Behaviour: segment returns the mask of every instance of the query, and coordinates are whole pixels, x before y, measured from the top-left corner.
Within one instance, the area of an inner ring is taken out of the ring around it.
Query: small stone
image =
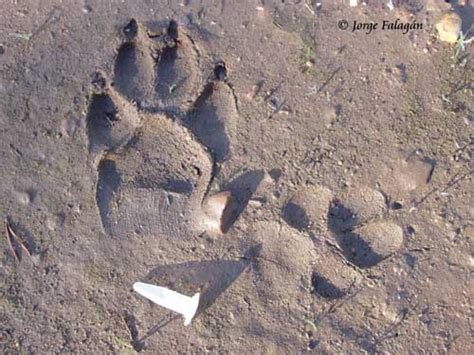
[[[29,194],[26,192],[21,192],[15,191],[14,194],[15,197],[18,202],[23,205],[27,205],[31,202],[31,198]]]
[[[50,217],[49,216],[46,220],[46,226],[50,231],[54,231],[56,229],[57,225],[56,220],[54,218]]]
[[[231,201],[232,195],[230,191],[223,191],[210,196],[204,201],[203,208],[206,217],[204,223],[208,232],[216,232],[220,233],[224,232],[227,222],[225,212],[226,208]]]
[[[324,125],[326,125],[334,123],[338,118],[340,114],[342,107],[341,105],[327,105],[322,108],[321,117]]]
[[[454,12],[449,12],[443,16],[439,22],[435,26],[438,33],[439,38],[441,41],[453,44],[457,42],[458,39],[461,32],[462,21],[459,15]]]
[[[85,6],[82,8],[82,12],[85,14],[87,14],[91,12],[92,10],[90,6]]]
[[[248,202],[249,206],[256,208],[260,208],[262,206],[262,202],[261,201],[252,199]]]
[[[42,163],[43,162],[46,160],[46,155],[41,151],[37,150],[33,152],[32,151],[31,158],[32,160],[38,162]]]
[[[46,227],[51,231],[53,231],[64,224],[65,216],[62,212],[58,214],[52,216],[48,216],[46,219]]]

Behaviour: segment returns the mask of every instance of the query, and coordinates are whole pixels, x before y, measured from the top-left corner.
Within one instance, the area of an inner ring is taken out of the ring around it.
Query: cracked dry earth
[[[2,194],[1,208],[8,221],[1,266],[0,345],[3,353],[435,353],[471,354],[472,227],[472,62],[460,66],[450,58],[450,49],[433,39],[430,26],[448,6],[431,0],[429,9],[411,0],[389,15],[379,7],[349,9],[341,3],[323,4],[322,12],[308,11],[309,2],[221,3],[217,6],[202,2],[116,4],[101,2],[67,6],[50,3],[5,6],[5,33],[20,33],[16,26],[34,29],[26,45],[11,37],[1,36]],[[131,291],[135,280],[165,286],[188,295],[201,292],[199,312],[190,325]],[[387,16],[413,16],[427,24],[425,31],[411,36],[389,33],[360,36],[339,31],[335,25],[340,18],[374,20]],[[431,45],[427,54],[420,46]]]

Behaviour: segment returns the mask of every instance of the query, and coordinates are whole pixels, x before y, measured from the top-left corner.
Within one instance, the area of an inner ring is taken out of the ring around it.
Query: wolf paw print
[[[192,39],[172,20],[164,33],[151,34],[137,20],[131,20],[123,30],[124,42],[119,49],[116,57],[113,76],[110,81],[104,73],[97,73],[93,81],[93,91],[87,116],[87,128],[90,160],[97,171],[96,199],[103,227],[108,234],[119,237],[136,234],[168,236],[172,237],[207,231],[222,231],[226,222],[222,218],[224,210],[229,204],[231,193],[223,192],[209,196],[209,185],[217,171],[216,164],[225,161],[231,155],[232,147],[231,138],[238,117],[235,99],[227,79],[227,71],[224,62],[218,62],[205,84],[202,79],[199,53]]]
[[[343,297],[350,286],[361,281],[356,269],[372,268],[399,251],[403,244],[403,229],[389,219],[384,195],[378,191],[364,186],[355,186],[339,192],[336,196],[330,189],[323,187],[314,187],[302,188],[293,195],[283,208],[282,216],[289,225],[303,232],[309,233],[319,247],[326,251],[315,259],[314,272],[312,276],[312,283],[315,293],[326,299],[335,299]],[[338,252],[334,254],[326,245],[332,246]]]

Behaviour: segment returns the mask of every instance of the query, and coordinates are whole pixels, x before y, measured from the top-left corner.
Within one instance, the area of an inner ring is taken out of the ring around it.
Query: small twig
[[[356,271],[364,278],[367,279],[366,275],[363,273],[362,269],[347,259],[342,249],[336,244],[328,240],[325,240],[326,244],[330,247],[332,251],[340,257],[343,262],[347,264]]]
[[[313,15],[315,15],[315,12],[314,11],[308,3],[308,0],[305,0],[304,4],[307,10]]]
[[[439,186],[434,188],[425,195],[417,202],[414,203],[413,208],[417,208],[423,203],[432,195],[438,192],[445,192],[452,187],[456,185],[474,172],[474,169],[473,169],[460,176],[461,172],[459,172],[453,176],[447,184],[445,188],[441,190],[440,190]]]
[[[359,292],[363,289],[359,288],[356,293],[351,293],[351,292],[355,285],[356,281],[355,279],[348,288],[346,292],[347,294],[341,298],[337,300],[331,305],[327,311],[327,313],[332,313],[334,312],[340,307],[349,299],[353,297]]]
[[[282,85],[283,82],[280,82],[277,86],[271,89],[267,92],[267,95],[265,95],[264,100],[265,101],[269,100],[273,95],[274,95],[281,89]]]
[[[286,99],[279,105],[278,106],[275,110],[273,110],[275,111],[270,114],[269,119],[273,118],[276,115],[280,112],[281,112],[282,109],[286,103]]]
[[[328,79],[324,82],[320,88],[316,90],[316,88],[305,94],[305,96],[311,96],[315,94],[318,94],[324,90],[325,88],[329,83],[341,69],[342,68],[341,66],[334,70]]]
[[[156,324],[156,325],[149,329],[145,335],[141,338],[136,340],[141,343],[143,342],[148,338],[156,333],[160,331],[160,329],[166,326],[180,317],[179,315],[172,316],[172,314],[171,312],[169,316],[171,317],[171,318],[161,323]]]
[[[13,236],[10,232],[8,221],[6,221],[6,234],[7,242],[9,246],[10,251],[17,261],[18,262],[20,262],[20,260],[19,256],[16,251],[13,245],[14,241]]]
[[[137,331],[135,327],[130,324],[130,315],[128,314],[124,315],[126,316],[121,315],[120,317],[129,332],[130,337],[132,341],[135,341],[137,337]]]
[[[54,7],[48,14],[45,20],[45,21],[30,33],[19,33],[17,32],[8,34],[22,40],[29,42],[40,33],[46,29],[48,25],[50,25],[58,21],[59,20],[59,16],[61,12],[57,7]]]
[[[252,90],[246,95],[251,99],[256,99],[260,94],[262,90],[265,83],[265,80],[261,79],[263,80],[259,80],[252,88]]]
[[[22,236],[16,233],[15,232],[12,228],[8,220],[8,218],[5,222],[6,226],[6,230],[7,238],[9,245],[9,246],[17,261],[20,261],[23,253],[28,256],[31,257],[31,253],[28,248],[26,242]],[[18,252],[16,246],[15,248],[15,244],[19,245],[22,251],[21,253]]]
[[[469,39],[466,39],[468,35],[469,31],[464,34],[465,33],[461,32],[460,33],[459,37],[456,43],[455,50],[454,58],[457,58],[460,52],[466,50],[466,45],[470,43],[474,40],[474,37],[470,37]]]
[[[39,26],[32,32],[30,37],[29,40],[33,39],[34,37],[46,29],[48,25],[50,25],[58,21],[60,16],[61,12],[57,7],[54,7],[48,14],[44,22]]]
[[[129,313],[124,314],[126,315],[121,315],[121,318],[128,330],[130,335],[131,340],[131,344],[134,350],[138,352],[146,348],[146,344],[138,338],[139,333],[136,325],[136,321],[133,315]]]
[[[373,344],[375,347],[391,337],[394,331],[407,319],[410,314],[414,310],[418,307],[417,303],[414,307],[404,310],[403,313],[398,321],[388,326],[384,331],[382,335],[375,337],[374,338],[374,344]]]
[[[314,321],[314,325],[319,325],[330,313],[334,313],[337,309],[344,305],[348,300],[354,298],[357,294],[363,290],[363,287],[359,287],[356,291],[351,293],[356,283],[355,279],[348,288],[345,295],[342,298],[338,299],[331,304],[328,309],[319,314]]]

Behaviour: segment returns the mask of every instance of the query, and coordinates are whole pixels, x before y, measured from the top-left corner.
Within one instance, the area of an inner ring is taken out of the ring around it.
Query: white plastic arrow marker
[[[190,324],[198,308],[200,293],[196,293],[192,298],[164,287],[138,282],[133,284],[133,288],[136,292],[157,304],[161,306],[183,315],[184,317],[184,324],[185,326]]]

